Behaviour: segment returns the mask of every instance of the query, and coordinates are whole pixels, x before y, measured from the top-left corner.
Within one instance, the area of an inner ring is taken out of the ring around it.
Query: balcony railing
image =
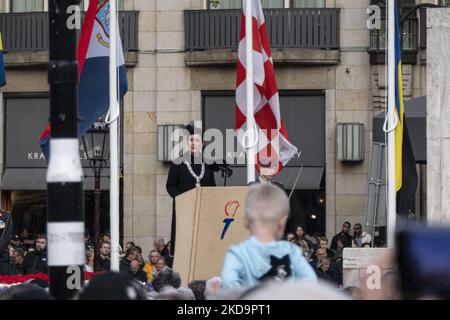
[[[418,23],[417,19],[405,19],[400,25],[400,32],[401,36],[400,38],[402,51],[402,55],[401,59],[403,64],[417,64],[417,59]],[[385,64],[386,62],[387,39],[385,27],[385,21],[384,18],[381,22],[381,29],[374,29],[370,31],[370,45],[369,50],[371,64]]]
[[[339,9],[332,8],[326,9],[268,9],[264,10],[271,48],[293,48],[316,49],[339,49],[340,44],[339,39],[340,13]],[[185,10],[185,45],[187,50],[236,49],[239,41],[242,10]]]
[[[49,49],[48,12],[34,12],[32,13],[4,13],[0,14],[0,30],[2,34],[4,52],[33,51],[44,51]],[[119,13],[119,25],[124,51],[138,51],[138,12],[132,11],[123,11]]]
[[[427,32],[426,28],[427,20],[427,9],[425,8],[421,8],[420,11],[420,38],[419,45],[421,49],[425,49],[427,46]]]

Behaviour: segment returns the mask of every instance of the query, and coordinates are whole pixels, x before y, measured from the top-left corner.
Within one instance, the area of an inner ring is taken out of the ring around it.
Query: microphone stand
[[[228,176],[225,171],[222,171],[222,176],[224,179],[224,185],[223,185],[225,188],[227,179]]]
[[[216,171],[220,171],[221,173],[221,177],[224,178],[224,187],[226,186],[227,178],[231,177],[233,173],[233,170],[226,164],[222,164],[214,163],[213,167],[213,171],[218,172]]]

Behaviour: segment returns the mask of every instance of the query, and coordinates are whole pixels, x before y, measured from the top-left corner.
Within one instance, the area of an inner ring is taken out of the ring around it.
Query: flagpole
[[[50,87],[50,110],[51,132],[50,148],[51,152],[46,176],[48,200],[47,227],[47,242],[48,262],[49,294],[56,299],[71,299],[83,283],[83,267],[85,263],[84,250],[84,226],[83,173],[80,160],[78,130],[78,99],[77,95],[78,69],[76,58],[76,28],[69,28],[67,23],[70,19],[70,12],[68,8],[78,5],[79,0],[62,0],[60,1],[49,1],[49,49],[48,80]],[[43,255],[38,261],[45,261]]]
[[[109,0],[110,10],[110,43],[109,88],[110,116],[112,121],[110,125],[110,210],[110,222],[111,244],[111,271],[119,272],[119,176],[118,153],[118,117],[119,111],[118,107],[117,82],[117,38],[116,34],[117,28],[116,0]]]
[[[396,0],[389,0],[388,3],[388,114],[388,124],[391,129],[388,133],[388,199],[387,234],[387,244],[389,248],[395,248],[396,212],[396,162],[395,154],[396,150],[395,143],[395,129],[392,128],[395,122],[395,76],[396,78],[395,72],[396,68],[395,63],[395,10]]]
[[[255,125],[254,113],[253,84],[253,36],[252,23],[253,19],[252,6],[252,0],[244,0],[245,4],[245,17],[246,53],[246,104],[247,102],[246,115],[247,128],[246,135],[248,148],[247,151],[247,183],[255,182],[255,169],[256,147],[254,144],[256,131],[254,131]]]

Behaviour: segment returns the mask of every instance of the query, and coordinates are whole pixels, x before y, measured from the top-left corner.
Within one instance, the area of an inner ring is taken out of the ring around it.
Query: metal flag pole
[[[253,79],[253,41],[252,20],[253,22],[252,4],[253,0],[244,0],[245,12],[245,25],[246,47],[246,104],[247,102],[246,115],[247,128],[246,135],[247,143],[250,147],[247,150],[247,183],[255,182],[255,175],[256,145],[254,144],[256,131],[255,133],[254,105],[253,92],[254,88]]]
[[[111,270],[119,272],[119,184],[119,174],[118,151],[118,130],[119,112],[117,86],[117,23],[116,0],[109,0],[110,10],[110,53],[109,76],[109,88],[110,114],[111,118],[110,131],[110,188],[110,222],[111,244]]]
[[[50,156],[46,179],[48,195],[48,214],[47,218],[49,289],[50,294],[57,299],[70,299],[81,287],[83,281],[84,251],[84,214],[83,191],[83,172],[81,168],[78,133],[78,99],[77,95],[78,69],[76,58],[76,29],[67,26],[72,12],[67,8],[79,5],[79,0],[62,0],[58,1],[49,1],[49,44],[50,52],[48,74],[48,79],[50,86],[50,119],[51,125]]]
[[[395,104],[395,53],[395,12],[396,0],[389,0],[388,3],[388,114],[388,123],[391,129],[388,133],[388,199],[387,234],[387,244],[389,248],[395,248],[396,211],[396,162],[395,130],[393,125],[396,121]]]

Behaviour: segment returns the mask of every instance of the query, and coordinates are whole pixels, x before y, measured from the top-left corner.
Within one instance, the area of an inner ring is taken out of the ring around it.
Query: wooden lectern
[[[193,189],[176,197],[176,243],[173,269],[181,274],[182,286],[186,286],[191,280],[207,280],[215,276],[220,276],[225,255],[229,247],[243,241],[250,236],[248,231],[244,226],[244,203],[248,187],[202,187]]]

